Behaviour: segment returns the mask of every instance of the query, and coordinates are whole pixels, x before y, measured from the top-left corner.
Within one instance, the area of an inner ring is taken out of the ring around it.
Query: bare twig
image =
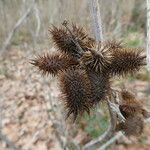
[[[99,148],[96,150],[105,150],[107,147],[113,143],[118,139],[123,136],[124,136],[122,132],[121,131],[119,132],[113,137],[103,145]]]
[[[104,150],[113,143],[120,138],[124,136],[125,137],[123,133],[122,133],[120,130],[117,134],[104,144],[98,149],[96,150]],[[150,123],[150,118],[149,118],[144,121],[146,125],[147,124]]]
[[[41,25],[39,13],[39,10],[36,3],[34,6],[36,21],[37,19],[37,26],[35,34],[36,39],[37,38],[40,30]]]
[[[119,106],[118,104],[113,103],[109,101],[111,109],[112,109],[115,114],[116,112],[119,122],[125,122],[126,119],[124,117],[120,111]]]
[[[116,25],[115,26],[113,30],[113,34],[111,35],[118,37],[120,36],[122,27],[122,19],[121,21],[122,17],[121,19],[123,11],[123,10],[120,4],[122,2],[119,0],[115,0],[112,4],[113,6],[111,7],[115,9],[112,9],[112,13],[111,18],[113,19],[110,19],[114,22],[112,23]],[[107,26],[111,29],[107,30],[110,31],[112,30],[112,25],[111,23]]]
[[[115,103],[116,99],[115,101],[117,95],[115,94],[118,93],[112,90],[111,96],[110,97],[108,101],[107,100],[107,105],[109,110],[110,118],[110,125],[106,132],[101,136],[98,139],[90,141],[90,142],[85,145],[83,149],[86,150],[90,150],[93,145],[100,145],[104,143],[110,139],[114,135],[117,122],[117,113],[120,114],[121,114],[118,107],[118,109],[111,104]],[[102,40],[103,40],[102,27],[100,12],[99,7],[98,0],[89,0],[89,4],[91,12],[93,19],[94,28],[96,40],[98,42]],[[124,117],[120,115],[120,118],[121,116],[123,120],[124,118]],[[114,110],[113,108],[112,110],[112,105],[114,109],[115,107],[115,112]],[[111,98],[111,102],[109,101]]]
[[[107,102],[107,105],[109,110],[110,118],[110,125],[106,132],[101,136],[97,139],[91,141],[84,146],[83,150],[90,150],[93,145],[100,145],[104,143],[110,139],[112,139],[110,138],[114,135],[117,121],[117,116],[112,109],[110,104],[108,100]],[[114,99],[116,98],[114,94],[112,94],[112,98],[111,100],[112,102],[116,101]]]
[[[95,37],[97,42],[101,41],[102,40],[103,40],[102,25],[100,12],[98,0],[88,0],[89,2],[90,11],[92,16],[93,21],[92,19],[92,21],[94,32]]]
[[[117,91],[116,91],[112,89],[112,94],[113,100],[112,97],[110,102],[108,99],[107,103],[109,110],[111,119],[109,128],[108,129],[104,134],[96,139],[91,141],[85,145],[83,149],[86,150],[90,150],[92,146],[103,145],[97,150],[103,150],[111,144],[122,136],[124,136],[124,134],[119,132],[114,136],[115,132],[116,122],[117,124],[117,119],[119,119],[119,121],[125,121],[125,119],[121,113],[118,107],[115,103],[118,97],[116,97],[117,95]],[[145,119],[145,124],[150,123],[150,118]],[[118,117],[120,116],[120,118],[116,118]],[[115,92],[115,96],[114,94]],[[106,144],[103,144],[104,143]]]
[[[23,15],[23,17],[22,15],[20,19],[19,17],[19,19],[14,26],[7,37],[2,48],[2,52],[3,51],[8,48],[8,47],[11,43],[11,40],[14,34],[17,29],[29,15],[31,12],[33,8],[35,1],[36,0],[33,0],[32,4],[31,5]]]
[[[147,67],[150,72],[150,0],[147,0]]]
[[[61,121],[60,120],[57,114],[56,115],[56,111],[58,114],[58,110],[56,110],[54,105],[56,105],[51,102],[56,100],[56,98],[57,97],[53,96],[52,92],[48,94],[48,98],[49,108],[46,104],[47,109],[49,109],[50,107],[51,111],[46,113],[48,113],[48,118],[51,122],[52,124],[52,128],[53,126],[55,136],[57,139],[60,145],[61,149],[65,149],[67,150],[67,141],[68,143],[67,139],[65,127],[63,126],[63,122]],[[44,80],[45,84],[50,91],[52,91],[46,81],[47,80]],[[50,50],[54,50],[53,48]],[[47,104],[47,101],[46,102]]]
[[[28,147],[25,149],[31,149],[31,146],[35,143],[37,142],[40,137],[40,133],[45,127],[46,129],[47,123],[48,122],[44,123],[43,123],[41,127],[38,127],[38,130],[33,134],[32,139],[28,142],[26,147]]]
[[[150,124],[150,118],[147,118],[144,122],[148,124],[149,122]]]

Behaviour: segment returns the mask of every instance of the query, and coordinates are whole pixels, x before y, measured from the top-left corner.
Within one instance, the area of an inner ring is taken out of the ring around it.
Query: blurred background
[[[101,103],[97,109],[92,111],[91,116],[85,115],[74,124],[69,120],[66,121],[64,116],[63,109],[59,95],[59,89],[56,78],[49,76],[44,77],[29,63],[32,58],[47,51],[55,51],[48,34],[48,28],[53,24],[59,27],[65,19],[84,27],[93,38],[92,20],[87,0],[6,0],[0,0],[0,98],[1,122],[0,127],[2,132],[0,132],[0,149],[3,150],[63,150],[61,149],[77,150],[81,149],[86,143],[102,135],[109,125],[109,116],[105,104]],[[114,39],[118,41],[121,40],[128,47],[141,47],[145,49],[146,45],[146,0],[99,0],[102,20],[103,32],[105,40],[110,40]],[[144,67],[139,73],[134,76],[129,76],[125,78],[114,79],[113,83],[114,87],[119,88],[124,84],[129,90],[133,91],[142,102],[150,109],[150,74]],[[148,150],[150,145],[150,125],[146,125],[144,132],[139,138],[132,137],[128,139],[124,137],[120,138],[108,147],[109,150],[136,150]]]

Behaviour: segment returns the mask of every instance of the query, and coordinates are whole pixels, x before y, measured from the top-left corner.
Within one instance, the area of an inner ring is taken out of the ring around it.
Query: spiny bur
[[[83,70],[76,68],[71,68],[65,71],[60,73],[60,85],[62,96],[62,100],[65,105],[66,111],[67,109],[67,114],[66,118],[67,118],[72,114],[74,122],[79,114],[80,116],[85,112],[90,113],[90,109],[92,106],[92,105],[89,98],[90,92],[90,86],[91,86],[87,75],[85,70]]]
[[[129,136],[133,135],[131,136],[138,136],[142,134],[143,133],[144,125],[144,119],[142,115],[141,114],[138,114],[130,116],[127,118],[126,119],[125,123],[119,123],[116,128],[117,128],[117,131],[122,130],[125,134],[125,135]]]
[[[142,114],[144,118],[146,118],[150,117],[150,114],[148,110],[146,109],[141,101],[137,100],[134,94],[126,90],[122,90],[120,94],[121,94],[121,97],[120,108],[124,116],[127,117],[130,115],[134,113],[138,113]]]
[[[127,117],[132,114],[137,112],[142,113],[142,110],[143,106],[141,102],[136,99],[134,94],[126,90],[122,90],[120,94],[121,94],[121,96],[120,109],[125,117]]]
[[[118,49],[119,48],[123,48],[123,43],[122,42],[118,42],[115,40],[110,40],[102,42],[100,41],[98,44],[96,40],[90,37],[85,38],[87,39],[86,42],[88,43],[87,46],[88,48],[93,49],[93,47],[96,51],[100,51],[98,50],[99,48],[101,52],[102,49],[103,51],[106,47],[107,51],[108,49],[111,50]]]
[[[105,42],[105,46],[110,48],[111,49],[123,48],[123,45],[121,41],[119,42],[118,42],[114,40],[109,40]]]
[[[69,31],[71,32],[68,32],[68,30],[64,28],[58,28],[54,26],[49,29],[50,34],[55,45],[59,50],[77,58],[80,57],[80,53],[78,48],[75,43],[75,41],[77,41],[82,49],[85,50],[86,48],[86,44],[85,40],[87,36],[88,35],[84,32],[83,28],[79,27],[75,26],[77,25],[72,25],[72,27]]]
[[[41,56],[40,55],[36,57],[36,58],[31,61],[31,65],[32,63],[33,65],[38,67],[41,72],[42,70],[42,74],[44,75],[48,74],[57,75],[58,71],[64,70],[70,67],[78,64],[79,63],[70,56],[65,55],[67,54],[60,54],[58,53],[54,54],[50,54],[48,53]]]
[[[116,128],[118,129],[116,130],[120,130],[124,131],[127,136],[135,135],[137,136],[143,133],[144,125],[144,117],[143,112],[147,110],[144,110],[142,103],[139,102],[131,92],[124,90],[122,91],[121,92],[121,101],[119,107],[122,114],[125,118],[126,119],[124,123],[119,123]]]
[[[76,24],[72,24],[72,32],[74,35],[76,37],[81,40],[83,40],[87,38],[88,36],[88,34],[86,32],[83,28],[84,27],[77,26]]]
[[[105,73],[105,75],[103,74],[99,74],[92,71],[87,71],[87,74],[90,81],[91,89],[90,99],[92,103],[93,106],[97,104],[101,101],[104,101],[105,100],[107,95],[108,95],[110,88],[110,82],[108,77]]]
[[[107,69],[110,64],[112,60],[112,53],[111,49],[112,45],[111,44],[105,45],[107,44],[101,42],[98,44],[94,43],[93,47],[89,48],[88,47],[88,51],[84,52],[81,58],[80,59],[81,65],[87,67],[85,68],[92,71],[93,70],[98,73],[99,73],[99,74],[103,72]]]
[[[108,66],[108,71],[109,71],[111,76],[115,75],[120,76],[124,76],[129,74],[133,74],[139,70],[140,70],[141,67],[145,65],[145,56],[144,56],[142,51],[137,49],[127,48],[118,48],[113,50],[113,55],[112,59],[113,58],[109,67]]]
[[[110,79],[116,75],[119,76],[124,76],[128,74],[132,74],[139,70],[145,63],[145,57],[142,52],[136,49],[132,48],[126,48],[119,42],[111,41],[101,42],[97,43],[95,39],[89,37],[82,27],[79,27],[74,24],[73,23],[69,29],[67,22],[65,20],[62,28],[60,28],[53,26],[49,29],[50,34],[54,44],[57,48],[59,53],[57,54],[46,54],[33,59],[31,63],[39,68],[39,69],[43,74],[47,74],[58,75],[60,83],[60,88],[62,95],[62,102],[64,103],[66,110],[66,118],[72,116],[74,121],[85,112],[89,113],[92,108],[101,101],[106,99],[107,96],[111,93],[110,90],[111,90]],[[143,132],[144,117],[148,116],[148,112],[144,109],[142,104],[137,100],[133,94],[127,91],[123,91],[120,93],[121,101],[119,104],[120,111],[127,120],[123,123],[118,123],[117,128],[118,130],[122,130],[128,135],[137,135]]]
[[[95,39],[88,36],[87,37],[85,41],[85,46],[86,44],[87,48],[90,48],[94,47],[97,42],[96,43]]]

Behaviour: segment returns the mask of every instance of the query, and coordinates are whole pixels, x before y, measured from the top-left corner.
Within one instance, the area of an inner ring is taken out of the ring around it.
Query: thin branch
[[[119,132],[113,137],[109,140],[103,145],[99,148],[96,150],[104,150],[110,145],[120,138],[120,137],[124,136],[122,132],[121,131]]]
[[[83,148],[83,150],[90,150],[93,145],[100,145],[106,142],[114,135],[117,122],[117,116],[116,111],[114,113],[114,109],[112,109],[112,104],[113,102],[114,104],[116,100],[115,100],[117,95],[115,94],[118,93],[112,90],[111,95],[109,98],[108,102],[107,100],[107,105],[109,110],[110,118],[110,125],[106,132],[101,136],[98,139],[90,141],[90,142],[86,144]],[[102,27],[100,12],[98,1],[99,0],[89,0],[89,4],[93,21],[92,20],[94,27],[94,31],[97,43],[98,42],[103,40]],[[110,98],[112,103],[111,104],[109,100],[110,100]],[[117,111],[118,113],[121,111]],[[117,107],[113,107],[114,108],[116,108]],[[117,110],[119,109],[115,109]]]
[[[35,12],[35,16],[37,21],[37,26],[35,34],[36,39],[38,37],[41,25],[40,17],[39,14],[39,10],[37,6],[37,4],[35,4],[34,8]]]
[[[118,137],[121,137],[121,133],[117,134],[113,137],[114,133],[115,135],[115,129],[117,121],[118,118],[120,122],[121,121],[125,121],[125,119],[122,115],[118,107],[115,103],[118,98],[118,96],[117,91],[116,91],[112,89],[112,97],[110,102],[108,99],[107,103],[109,110],[111,119],[110,123],[110,127],[108,129],[103,135],[96,139],[91,141],[85,145],[83,149],[86,150],[90,150],[92,146],[101,145],[102,145],[98,150],[102,150],[108,146],[116,140],[120,138]],[[150,118],[146,118],[144,122],[146,123],[150,123]],[[111,137],[112,137],[114,138],[112,140]],[[101,144],[105,143],[104,145]],[[123,134],[122,135],[123,137]]]
[[[31,139],[27,144],[26,149],[31,149],[31,146],[35,143],[37,142],[40,137],[40,132],[47,127],[47,122],[43,124],[42,125],[40,128],[38,127],[37,131],[34,133]]]
[[[150,0],[147,0],[147,68],[150,72]]]
[[[124,136],[125,137],[123,133],[122,133],[120,130],[117,134],[104,144],[98,149],[96,150],[104,150],[109,146],[115,142],[115,141]],[[149,118],[144,121],[145,123],[146,124],[150,123],[150,118]]]
[[[110,104],[108,100],[107,103],[107,105],[109,110],[110,118],[110,125],[106,132],[97,139],[91,141],[84,146],[83,150],[90,150],[92,146],[99,145],[101,145],[109,140],[114,135],[117,122],[117,116],[112,109]],[[114,96],[116,95],[112,94],[111,101],[114,102],[116,97]]]
[[[31,12],[35,3],[35,0],[33,0],[32,4],[30,6],[27,10],[23,15],[23,16],[19,18],[19,19],[14,26],[10,32],[4,43],[2,50],[3,51],[8,48],[8,47],[11,43],[11,40],[14,34],[17,29],[29,15]]]
[[[89,2],[89,6],[92,18],[92,21],[94,32],[95,37],[97,42],[102,41],[103,40],[102,25],[101,17],[99,5],[98,0],[88,0]]]
[[[109,101],[110,105],[111,108],[114,113],[116,113],[118,118],[119,122],[125,122],[126,119],[124,117],[121,112],[119,108],[119,104],[113,103]]]
[[[148,124],[149,122],[150,124],[150,118],[147,118],[144,122]]]
[[[47,112],[48,116],[48,118],[51,122],[52,123],[51,127],[52,126],[54,130],[54,134],[58,141],[60,145],[61,149],[67,149],[65,150],[69,149],[67,148],[67,144],[68,140],[67,139],[67,135],[65,127],[62,121],[64,121],[64,119],[60,120],[59,119],[56,113],[57,112],[58,114],[58,110],[53,106],[57,103],[53,104],[55,103],[52,103],[56,101],[56,97],[54,96],[53,96],[52,92],[50,93],[48,93],[48,102],[49,106],[46,105],[47,110],[50,108],[51,109],[50,113],[48,110]],[[47,83],[46,80],[44,80],[45,84],[50,91],[52,90]],[[51,48],[51,51],[55,51],[55,48]],[[47,99],[46,102],[47,104]]]

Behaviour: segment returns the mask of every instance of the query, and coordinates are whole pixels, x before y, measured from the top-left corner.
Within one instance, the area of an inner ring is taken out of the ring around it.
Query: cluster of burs
[[[107,100],[111,93],[111,79],[116,76],[122,76],[124,77],[129,74],[133,74],[138,71],[141,67],[145,65],[145,57],[141,49],[129,48],[125,47],[119,42],[112,41],[98,42],[94,39],[90,37],[84,29],[74,24],[70,25],[65,21],[60,27],[52,26],[49,30],[50,35],[55,47],[56,47],[57,51],[52,53],[48,53],[40,55],[33,59],[31,63],[39,68],[43,75],[52,74],[53,76],[57,76],[60,84],[61,96],[62,103],[64,104],[65,109],[67,118],[70,117],[75,121],[79,117],[80,117],[86,112],[90,115],[90,110],[96,107],[98,103]],[[142,133],[144,125],[144,118],[147,117],[147,112],[144,108],[142,104],[137,100],[133,94],[126,90],[120,90],[119,95],[120,95],[119,106],[120,110],[122,114],[125,118],[125,122],[118,123],[115,130],[123,130],[126,135],[137,135]]]

